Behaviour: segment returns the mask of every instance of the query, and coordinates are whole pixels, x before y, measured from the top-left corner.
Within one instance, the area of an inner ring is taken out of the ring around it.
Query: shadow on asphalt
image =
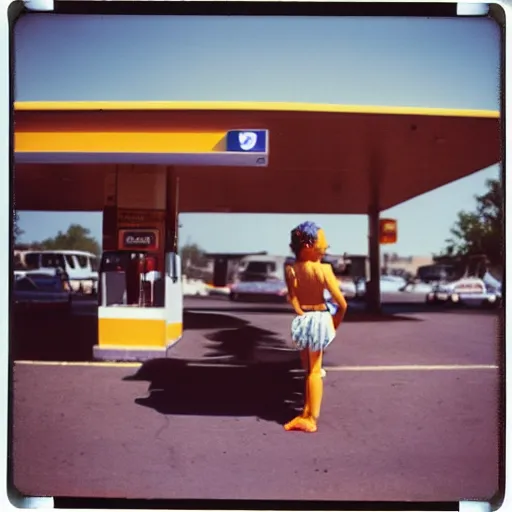
[[[170,359],[159,359],[146,362],[134,375],[123,378],[127,381],[149,381],[149,397],[135,399],[136,404],[150,408],[164,415],[237,416],[250,416],[283,424],[293,417],[302,403],[304,381],[300,374],[291,373],[290,370],[300,368],[300,362],[296,358],[286,361],[243,365],[238,367],[223,365],[198,365],[191,361]]]
[[[88,361],[92,359],[92,347],[97,344],[98,332],[98,325],[97,316],[93,315],[87,316],[78,316],[72,315],[66,316],[47,313],[31,313],[29,317],[25,314],[13,310],[11,320],[10,352],[13,360],[67,361]]]
[[[196,310],[190,311],[185,309],[183,313],[183,326],[184,330],[215,329],[221,329],[242,327],[247,325],[250,323],[227,312],[224,315],[217,310],[211,310],[211,312],[196,312]]]
[[[224,356],[230,356],[230,363],[237,364],[242,364],[256,360],[260,360],[266,356],[270,359],[289,358],[291,353],[296,353],[284,343],[282,335],[274,332],[250,325],[245,325],[237,328],[220,330],[204,336],[209,342],[205,347],[210,350],[205,355],[206,358],[216,358]]]

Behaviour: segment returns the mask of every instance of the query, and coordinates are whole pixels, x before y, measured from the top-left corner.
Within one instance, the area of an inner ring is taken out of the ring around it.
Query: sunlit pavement
[[[387,500],[430,500],[489,499],[497,489],[498,468],[497,425],[498,362],[496,313],[475,311],[436,312],[418,305],[412,313],[401,305],[395,315],[379,319],[356,314],[349,315],[325,356],[326,377],[320,430],[314,435],[285,432],[282,427],[293,405],[300,406],[302,385],[296,353],[291,349],[288,333],[292,313],[287,306],[234,303],[216,299],[186,299],[185,334],[169,360],[154,361],[143,365],[59,365],[37,362],[18,362],[14,371],[14,478],[19,490],[31,494],[150,498]]]

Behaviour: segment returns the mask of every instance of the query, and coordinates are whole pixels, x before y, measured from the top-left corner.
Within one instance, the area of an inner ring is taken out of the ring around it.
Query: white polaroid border
[[[9,329],[8,315],[9,307],[9,251],[1,251],[0,256],[1,271],[0,276],[0,306],[5,312],[0,318],[0,332],[4,341],[0,345],[1,376],[0,393],[1,429],[0,454],[4,462],[0,465],[0,480],[4,482],[3,491],[0,497],[0,510],[11,511],[22,509],[54,509],[54,500],[50,497],[37,497],[25,498],[16,503],[11,502],[7,493],[7,461],[8,437],[8,397],[10,386],[8,368],[8,351]],[[0,119],[5,120],[0,123],[0,156],[1,180],[4,184],[0,189],[0,237],[4,240],[10,240],[10,214],[9,210],[10,194],[10,159],[9,80],[10,73],[9,62],[9,25],[7,13],[11,0],[1,0],[3,7],[3,15],[0,23],[0,68],[4,70],[0,75],[0,96],[4,100],[0,105]],[[505,441],[506,475],[512,474],[512,435],[510,427],[512,404],[512,388],[506,380],[506,437]],[[457,14],[465,16],[485,14],[488,10],[489,3],[469,0],[457,4]],[[505,94],[512,88],[512,37],[509,30],[503,45],[507,48],[504,73],[507,86]],[[474,501],[461,501],[458,508],[462,512],[489,512],[493,510],[490,503]],[[54,7],[54,0],[23,0],[27,9],[39,12],[52,12]],[[505,101],[505,127],[508,138],[505,142],[505,155],[512,153],[512,142],[511,129],[512,109],[509,102]],[[510,161],[505,163],[505,198],[507,199],[512,186],[512,168]],[[512,16],[512,0],[498,0],[491,3],[500,5],[504,9],[507,22]],[[504,502],[499,509],[505,512],[512,511],[512,491],[508,492],[506,485]],[[508,377],[512,359],[509,350],[506,354],[506,376]],[[395,2],[414,3],[431,3],[423,0],[394,0]],[[512,328],[508,329],[505,322],[505,339],[512,337]],[[512,284],[510,273],[506,279],[506,289]],[[505,304],[505,315],[512,310],[512,306]],[[440,3],[454,3],[449,0],[434,0]],[[345,0],[322,0],[327,1],[343,2]],[[507,237],[506,242],[507,255],[509,242]],[[389,3],[381,0],[372,0],[381,3]],[[321,0],[295,0],[299,1],[323,1]],[[232,0],[209,0],[213,2]],[[411,512],[416,509],[411,503]]]

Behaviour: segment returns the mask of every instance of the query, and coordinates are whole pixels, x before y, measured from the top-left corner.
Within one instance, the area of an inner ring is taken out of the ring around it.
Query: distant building
[[[385,252],[382,256],[383,271],[394,272],[400,271],[407,274],[416,275],[419,267],[433,264],[434,260],[432,256],[408,256],[406,257],[400,256],[395,253],[390,254]]]
[[[419,267],[432,264],[433,260],[432,256],[401,256],[395,253],[383,253],[381,259],[381,272],[384,274],[392,274],[404,276],[415,276]],[[363,254],[358,255],[346,253],[340,258],[345,261],[349,275],[356,277],[370,278],[369,257]]]

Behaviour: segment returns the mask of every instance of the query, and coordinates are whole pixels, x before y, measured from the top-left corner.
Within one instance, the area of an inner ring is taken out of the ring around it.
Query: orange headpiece
[[[326,237],[324,231],[316,224],[308,221],[301,224],[291,231],[291,240],[290,247],[298,259],[319,260],[324,256],[328,248]]]

